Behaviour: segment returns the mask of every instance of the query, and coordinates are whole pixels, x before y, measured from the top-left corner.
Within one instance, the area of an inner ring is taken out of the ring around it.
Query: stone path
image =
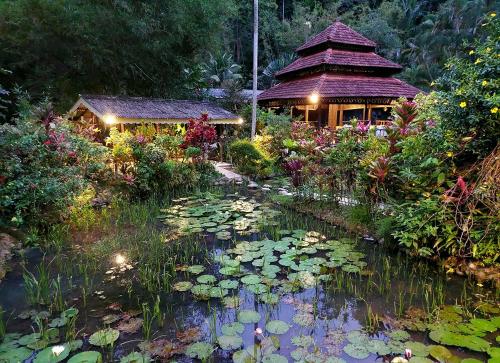
[[[239,174],[235,173],[232,169],[232,165],[228,163],[219,162],[215,162],[214,165],[216,170],[220,173],[226,178],[231,181],[242,181],[243,177]]]

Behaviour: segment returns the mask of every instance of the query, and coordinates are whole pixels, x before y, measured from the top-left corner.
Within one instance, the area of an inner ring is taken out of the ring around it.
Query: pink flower
[[[436,126],[436,122],[434,120],[430,119],[431,120],[427,120],[426,123],[425,123],[427,127],[432,128]]]
[[[144,136],[142,135],[137,135],[136,137],[136,141],[140,144],[141,144],[145,143],[146,140]]]
[[[412,357],[412,353],[411,349],[407,348],[406,350],[405,348],[405,352],[404,355],[407,360],[408,360]]]
[[[75,151],[69,151],[67,154],[68,157],[71,158],[76,158],[77,155]]]

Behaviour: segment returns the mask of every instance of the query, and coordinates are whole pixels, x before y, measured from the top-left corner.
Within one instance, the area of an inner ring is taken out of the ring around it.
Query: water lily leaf
[[[233,336],[237,335],[242,334],[244,330],[244,326],[242,323],[238,322],[234,322],[222,325],[221,330],[224,335],[229,336]]]
[[[222,288],[227,289],[235,289],[238,287],[239,283],[238,281],[234,280],[222,280],[219,282],[219,286]]]
[[[176,333],[176,336],[179,341],[184,344],[188,344],[196,342],[200,340],[202,336],[202,333],[200,327],[195,326],[197,327],[191,327],[184,330]]]
[[[52,320],[49,324],[49,327],[61,327],[66,325],[68,321],[67,318],[63,317],[59,317],[61,318],[56,318]]]
[[[314,317],[312,314],[305,312],[301,312],[293,316],[293,322],[301,326],[310,326],[312,325],[314,321]]]
[[[367,350],[371,353],[378,354],[378,355],[383,356],[391,353],[390,349],[384,341],[376,339],[372,339],[374,340],[370,340],[366,346]]]
[[[274,305],[278,303],[279,301],[279,296],[276,294],[268,292],[269,293],[265,293],[258,296],[259,300],[260,301],[267,304],[272,305]]]
[[[120,359],[120,363],[147,363],[151,362],[151,360],[150,355],[137,352],[133,352],[125,356]]]
[[[368,350],[367,350],[365,346],[350,343],[346,345],[343,349],[345,353],[354,358],[359,359],[366,359],[370,354]]]
[[[268,292],[269,291],[269,287],[263,284],[257,283],[259,284],[247,285],[245,288],[255,294],[263,294]]]
[[[353,344],[362,345],[368,345],[369,341],[369,337],[365,334],[358,330],[349,331],[346,337],[349,342]]]
[[[101,363],[102,361],[102,356],[100,352],[94,351],[86,351],[77,354],[70,358],[67,363]],[[120,362],[122,362],[121,359]]]
[[[288,359],[285,357],[281,355],[273,353],[274,354],[265,355],[262,360],[262,363],[288,363]]]
[[[251,346],[243,350],[235,351],[232,358],[234,363],[247,363],[260,362],[261,360],[261,352],[259,348],[255,346]],[[252,347],[256,347],[255,349]]]
[[[214,348],[211,344],[203,342],[197,342],[190,345],[186,348],[186,355],[192,358],[197,358],[201,360],[205,360],[211,356],[214,350]]]
[[[314,344],[314,339],[312,336],[308,335],[299,335],[301,336],[296,336],[291,338],[291,340],[292,344],[298,347],[301,347],[306,348]]]
[[[425,357],[429,355],[429,347],[424,344],[420,342],[408,342],[405,344],[407,348],[411,349],[413,356],[421,357]]]
[[[24,347],[17,347],[19,348],[15,348],[1,352],[0,353],[0,362],[11,363],[17,363],[22,362],[30,357],[33,351]]]
[[[479,360],[474,358],[466,358],[462,360],[461,359],[461,363],[481,363],[483,362]]]
[[[218,336],[217,341],[220,347],[224,350],[232,350],[237,349],[241,347],[243,343],[243,339],[239,336],[235,335],[224,335],[219,337]]]
[[[36,363],[56,363],[65,360],[68,356],[71,350],[68,345],[62,345],[58,346],[54,346],[48,347],[39,352],[36,356],[33,362]]]
[[[187,268],[187,272],[191,273],[196,275],[202,273],[205,269],[205,267],[201,265],[192,265]]]
[[[450,359],[453,355],[446,347],[438,345],[433,345],[429,346],[429,353],[432,357],[441,362],[444,362]]]
[[[73,340],[66,343],[70,348],[70,349],[72,352],[78,350],[79,348],[80,350],[83,345],[83,341],[80,339],[76,340]]]
[[[104,324],[109,325],[114,323],[120,320],[121,318],[121,316],[116,314],[110,314],[103,316],[101,319]]]
[[[230,276],[238,275],[241,272],[239,268],[229,267],[223,267],[219,269],[219,273],[223,275]]]
[[[261,278],[257,275],[253,274],[244,276],[241,278],[241,282],[248,285],[252,285],[257,284],[261,282]]]
[[[444,330],[434,330],[429,333],[429,337],[434,341],[445,345],[449,345],[467,348],[474,351],[483,352],[487,352],[490,348],[490,343],[482,338],[472,335],[464,335]]]
[[[258,312],[251,310],[242,310],[237,313],[238,321],[244,324],[255,323],[259,322],[261,318],[261,316]]]
[[[191,292],[199,298],[204,299],[208,299],[210,296],[210,289],[213,288],[209,285],[201,284],[197,285],[195,285],[191,288]]]
[[[66,310],[61,313],[61,317],[68,319],[78,316],[79,310],[76,308],[73,307]]]
[[[201,284],[214,284],[217,280],[215,276],[211,275],[202,275],[197,278],[197,282]]]
[[[181,292],[190,290],[193,286],[193,284],[189,281],[181,281],[179,282],[178,282],[173,285],[173,289]]]
[[[112,345],[119,337],[119,331],[114,329],[108,328],[96,332],[90,336],[89,341],[89,343],[95,346],[104,347]]]
[[[209,291],[209,296],[213,298],[222,298],[228,294],[230,292],[226,289],[225,289],[215,286],[217,287],[212,287]]]
[[[471,319],[469,322],[471,325],[481,330],[489,332],[493,332],[497,330],[497,327],[495,323],[489,320],[476,318],[477,319]]]
[[[127,321],[122,321],[117,327],[118,330],[125,333],[131,334],[135,333],[139,331],[143,325],[143,319],[139,318],[131,318]]]
[[[404,342],[410,339],[410,334],[407,332],[403,330],[394,330],[392,331],[387,333],[387,335],[391,338],[395,340]]]
[[[279,335],[284,334],[288,331],[290,327],[286,322],[279,320],[271,320],[273,321],[269,321],[266,325],[266,330],[270,333]]]
[[[225,307],[227,308],[234,309],[238,308],[241,304],[242,301],[240,297],[236,296],[225,296],[222,301]]]
[[[38,333],[34,333],[26,335],[25,335],[21,337],[18,341],[19,345],[25,346],[27,345],[36,343],[37,341],[41,339],[41,335]]]

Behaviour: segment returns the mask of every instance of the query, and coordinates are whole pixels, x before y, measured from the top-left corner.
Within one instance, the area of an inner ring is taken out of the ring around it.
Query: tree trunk
[[[258,14],[258,0],[253,0],[254,10],[254,18],[253,41],[253,86],[252,109],[252,117],[251,134],[251,138],[254,139],[256,132],[256,124],[257,102],[257,77],[258,55],[258,19],[259,21]]]

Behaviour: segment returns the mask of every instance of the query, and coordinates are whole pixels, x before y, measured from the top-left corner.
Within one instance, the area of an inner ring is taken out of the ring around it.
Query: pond
[[[153,203],[136,206],[120,206],[118,215],[112,217],[104,213],[87,227],[87,232],[106,231],[90,245],[81,234],[72,234],[70,247],[64,245],[55,231],[49,254],[44,255],[37,249],[26,250],[22,260],[0,285],[0,303],[7,326],[7,334],[0,345],[0,362],[56,362],[68,359],[71,363],[104,361],[139,362],[151,360],[186,362],[196,361],[227,362],[344,362],[404,361],[405,349],[411,362],[470,362],[495,361],[499,355],[497,330],[500,326],[497,293],[470,280],[451,276],[429,264],[398,253],[392,253],[371,242],[360,239],[328,224],[295,212],[285,210],[270,202],[259,192],[234,187],[175,199],[162,205]]]

